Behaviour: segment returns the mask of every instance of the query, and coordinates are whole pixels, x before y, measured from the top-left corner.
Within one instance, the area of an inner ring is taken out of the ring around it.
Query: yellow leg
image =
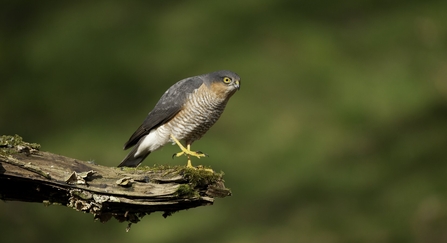
[[[190,168],[194,168],[194,169],[196,168],[192,166],[191,160],[189,154],[188,157],[187,166],[185,167]]]
[[[190,155],[191,156],[193,156],[199,158],[207,156],[204,153],[192,151],[190,149],[190,144],[187,144],[187,148],[186,148],[171,134],[170,136],[173,141],[179,146],[182,151],[177,153],[172,156],[179,157],[183,155],[186,155],[188,159],[187,166],[189,168],[194,168],[191,163]]]

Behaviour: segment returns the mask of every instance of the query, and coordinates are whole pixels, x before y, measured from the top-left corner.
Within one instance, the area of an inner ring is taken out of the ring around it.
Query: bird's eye
[[[228,77],[224,77],[223,80],[223,82],[227,84],[231,82],[231,78]]]

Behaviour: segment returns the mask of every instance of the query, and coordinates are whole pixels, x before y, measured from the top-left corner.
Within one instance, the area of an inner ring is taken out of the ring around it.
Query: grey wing
[[[142,124],[133,134],[125,144],[124,147],[125,150],[133,146],[138,143],[141,138],[146,135],[152,130],[164,124],[174,117],[182,108],[186,101],[188,94],[192,93],[204,83],[200,77],[196,76],[196,77],[187,78],[179,81],[170,87],[163,95],[157,103],[152,111],[148,115],[145,119]]]

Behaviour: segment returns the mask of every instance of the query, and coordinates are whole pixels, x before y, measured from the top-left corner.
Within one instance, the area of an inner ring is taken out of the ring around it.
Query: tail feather
[[[142,154],[137,155],[139,156],[135,156],[136,151],[137,153],[138,147],[138,143],[132,150],[122,161],[118,166],[119,167],[125,167],[123,166],[130,167],[136,167],[152,152],[148,151],[149,152]]]

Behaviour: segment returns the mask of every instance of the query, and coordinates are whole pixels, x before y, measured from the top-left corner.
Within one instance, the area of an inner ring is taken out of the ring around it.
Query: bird
[[[192,151],[191,146],[193,142],[200,139],[216,122],[220,117],[224,110],[229,100],[240,88],[241,82],[240,78],[236,73],[226,70],[218,71],[182,79],[171,86],[161,97],[154,107],[149,113],[143,122],[124,145],[124,150],[134,147],[117,167],[138,167],[146,157],[151,153],[169,143],[177,144],[181,151],[171,157],[179,157],[183,155],[187,155],[187,167],[192,169],[191,157],[201,158],[207,155],[199,151]],[[185,146],[179,141],[184,141]]]

